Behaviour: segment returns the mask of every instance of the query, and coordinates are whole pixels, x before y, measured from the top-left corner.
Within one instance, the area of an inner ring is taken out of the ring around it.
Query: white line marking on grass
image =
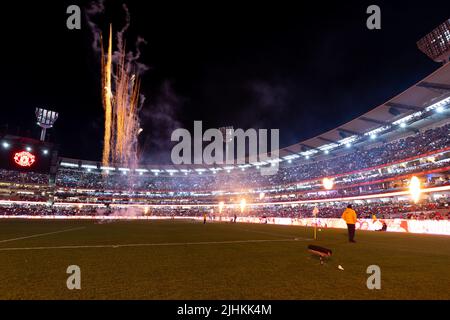
[[[30,238],[39,237],[50,235],[67,232],[74,231],[78,230],[85,229],[85,227],[78,227],[76,228],[68,229],[45,233],[39,234],[35,234],[33,235],[16,238],[10,239],[0,240],[0,243],[4,243],[9,242],[26,239]]]
[[[244,228],[238,227],[238,229],[243,231],[262,234],[268,235],[285,238],[292,239],[292,235],[288,235],[284,234],[276,233],[261,231],[252,230]],[[313,239],[304,238],[300,237],[296,237],[295,239],[307,240],[311,240]]]
[[[225,244],[255,243],[278,242],[293,242],[301,240],[309,240],[307,239],[281,239],[259,240],[245,240],[223,241],[214,241],[196,242],[174,243],[155,243],[133,244],[127,244],[105,245],[87,245],[65,246],[59,246],[37,247],[27,247],[5,248],[0,248],[0,251],[8,251],[31,250],[40,250],[63,249],[79,249],[102,248],[111,248],[134,247],[139,247],[162,246],[175,246],[198,245]]]

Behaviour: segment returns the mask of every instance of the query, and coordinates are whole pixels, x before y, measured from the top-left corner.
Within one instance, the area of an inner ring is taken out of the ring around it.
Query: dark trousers
[[[347,224],[348,229],[348,233],[349,241],[353,241],[354,240],[355,232],[355,224]]]

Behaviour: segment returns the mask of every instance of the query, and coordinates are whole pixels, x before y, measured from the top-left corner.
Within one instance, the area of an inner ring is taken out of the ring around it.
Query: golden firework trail
[[[115,60],[113,62],[112,43],[112,26],[110,26],[107,52],[105,53],[102,45],[102,69],[103,103],[105,114],[105,121],[104,144],[102,162],[104,166],[109,166],[115,164],[134,168],[137,164],[137,141],[140,128],[138,114],[139,94],[140,82],[138,76],[133,72],[134,68],[130,62],[126,61],[126,53],[125,46],[120,47],[114,56]]]

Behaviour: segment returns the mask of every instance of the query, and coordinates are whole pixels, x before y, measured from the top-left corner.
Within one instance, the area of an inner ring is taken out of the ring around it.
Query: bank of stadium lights
[[[200,168],[199,169],[195,169],[196,172],[200,175],[202,175],[206,170],[207,169]]]
[[[130,169],[128,168],[118,168],[119,171],[122,172],[123,175],[127,175],[130,171]]]
[[[166,172],[169,173],[170,176],[172,176],[175,174],[173,173],[178,173],[179,171],[175,169],[166,169]]]
[[[100,167],[101,170],[106,172],[108,175],[111,171],[115,171],[115,168],[113,167],[101,166],[103,167]]]
[[[153,170],[149,170],[155,175],[153,176],[158,176],[161,171],[162,170],[156,169],[151,169]]]
[[[241,165],[237,166],[242,170],[240,171],[244,171],[248,168],[252,166],[249,164],[244,164],[246,165]]]
[[[226,173],[230,173],[232,169],[233,171],[234,167],[232,166],[225,166],[227,167],[222,168],[228,172]]]
[[[441,100],[426,108],[425,107],[425,111],[429,111],[434,110],[438,111],[438,109],[443,110],[440,112],[442,112],[449,106],[450,102],[450,97],[448,97],[446,98]]]
[[[133,171],[137,172],[140,176],[144,176],[142,175],[150,170],[144,169],[136,169]]]
[[[79,165],[74,163],[65,162],[61,162],[60,164],[62,167],[77,168],[79,167]]]
[[[91,173],[92,169],[97,169],[97,166],[93,165],[91,165],[83,164],[81,167],[88,170],[89,173],[90,171]]]
[[[292,159],[293,160],[300,158],[300,156],[298,155],[289,155],[284,157],[283,156],[283,160],[287,161],[288,163],[292,163]]]
[[[190,170],[186,169],[182,169],[180,171],[183,173],[185,173],[183,174],[187,176],[189,174]]]

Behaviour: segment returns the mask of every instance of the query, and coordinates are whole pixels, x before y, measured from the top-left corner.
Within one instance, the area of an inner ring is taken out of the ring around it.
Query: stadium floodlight
[[[5,142],[2,143],[3,148],[7,149],[11,146],[10,145],[9,143],[5,141]]]
[[[41,141],[45,141],[46,131],[47,129],[52,128],[57,119],[59,114],[56,112],[40,108],[36,108],[35,114],[36,114],[37,121],[37,125],[41,127],[41,135],[40,139]]]
[[[324,150],[325,154],[329,154],[329,150],[325,150],[325,152]]]
[[[48,154],[48,150],[46,149],[44,149],[43,152],[44,155],[47,155]]]
[[[349,148],[351,147],[351,143],[346,143],[346,147]]]
[[[61,162],[60,166],[61,165],[63,167],[69,167],[76,168],[74,167],[78,168],[79,166],[78,164],[67,162]]]
[[[115,171],[115,168],[114,167],[110,167],[102,166],[101,169],[102,170],[109,172],[110,171]]]
[[[373,141],[374,140],[377,138],[377,135],[375,134],[371,134],[370,137]]]
[[[450,57],[450,19],[448,19],[422,38],[417,42],[417,47],[425,54],[431,59],[436,62],[440,62],[445,63],[449,61]]]
[[[26,151],[31,152],[32,150],[32,148],[28,146],[26,147]]]
[[[439,113],[440,113],[444,112],[444,107],[442,106],[440,106],[436,108],[436,112]]]
[[[405,122],[401,122],[400,125],[401,128],[405,128],[406,127],[406,123]]]
[[[80,167],[87,169],[97,169],[97,166],[94,165],[84,164]]]

